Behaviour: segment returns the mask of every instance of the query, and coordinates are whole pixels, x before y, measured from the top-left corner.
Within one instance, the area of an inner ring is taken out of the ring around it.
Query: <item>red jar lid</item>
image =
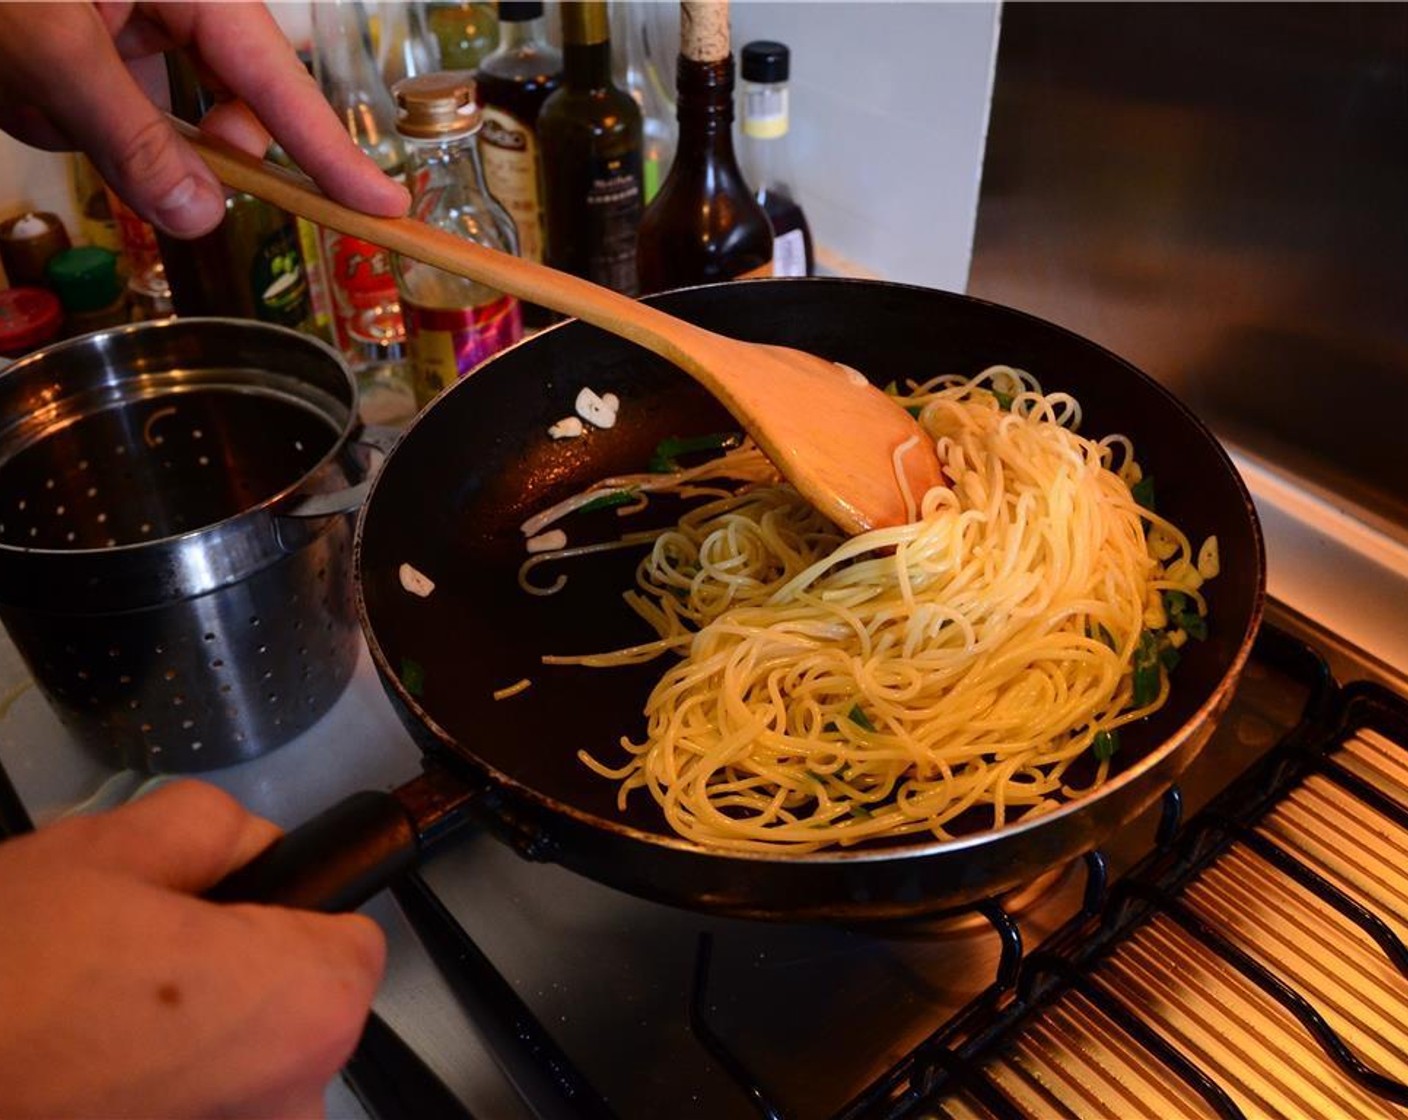
[[[0,290],[0,356],[18,357],[52,340],[58,335],[62,321],[61,304],[54,294],[46,289],[31,287],[17,287]]]

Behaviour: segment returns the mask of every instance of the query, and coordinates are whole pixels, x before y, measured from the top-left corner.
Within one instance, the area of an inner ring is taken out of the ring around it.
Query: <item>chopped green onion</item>
[[[1010,411],[1015,399],[1014,395],[995,390],[993,390],[993,394],[997,401],[999,408],[1004,411]]]
[[[1086,628],[1088,637],[1094,638],[1100,641],[1112,650],[1117,650],[1118,646],[1112,634],[1103,624],[1096,623],[1093,627],[1088,623]]]
[[[899,387],[897,381],[893,379],[883,387],[882,391],[888,395],[895,396],[899,396]]]
[[[1186,594],[1176,591],[1165,591],[1163,595],[1164,609],[1173,628],[1182,629],[1190,637],[1200,641],[1206,639],[1208,632],[1206,619],[1198,613],[1190,598]]]
[[[1177,665],[1181,659],[1181,655],[1178,649],[1168,644],[1163,644],[1160,649],[1159,658],[1161,664],[1165,670],[1171,672]]]
[[[1156,512],[1154,485],[1152,476],[1145,476],[1130,488],[1132,496],[1138,505],[1152,512]]]
[[[588,512],[616,507],[628,504],[637,497],[638,491],[634,488],[624,488],[605,493],[581,506],[577,512]]]
[[[649,463],[649,470],[658,473],[668,473],[681,469],[678,456],[699,452],[723,450],[738,446],[742,441],[738,432],[724,432],[692,437],[667,437],[657,445]]]
[[[906,411],[913,417],[917,419],[920,417],[923,411],[923,406],[915,405],[906,406]]]
[[[877,730],[869,718],[859,704],[855,704],[848,713],[848,718],[854,723],[866,731],[873,733]]]
[[[873,817],[873,813],[866,805],[859,803],[852,803],[849,807],[849,812],[852,817],[863,819],[869,819]]]
[[[1137,708],[1151,703],[1157,698],[1161,681],[1161,672],[1158,641],[1153,634],[1146,630],[1142,632],[1135,653],[1133,668],[1133,703]]]
[[[1182,592],[1165,590],[1163,594],[1163,602],[1166,613],[1171,617],[1185,611],[1188,607],[1189,601],[1187,596]]]
[[[400,678],[408,693],[417,697],[423,695],[425,676],[423,667],[417,662],[408,658],[402,658]]]
[[[1095,758],[1102,762],[1109,761],[1119,748],[1119,740],[1118,731],[1104,730],[1098,730],[1094,736],[1092,742],[1092,750]]]
[[[1181,614],[1175,619],[1181,629],[1191,638],[1201,641],[1206,639],[1208,635],[1207,621],[1193,610]]]

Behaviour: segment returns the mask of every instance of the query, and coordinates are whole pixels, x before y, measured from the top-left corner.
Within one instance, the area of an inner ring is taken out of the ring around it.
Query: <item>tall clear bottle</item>
[[[328,229],[322,231],[323,264],[332,301],[335,342],[349,361],[372,413],[387,422],[407,418],[415,410],[408,372],[404,362],[405,328],[389,251],[367,241]],[[322,0],[312,5],[314,70],[321,89],[357,144],[388,174],[398,178],[403,174],[404,148],[395,126],[396,109],[373,56],[365,7],[357,0]]]
[[[609,7],[613,55],[613,74],[617,85],[630,94],[641,110],[643,130],[643,165],[644,201],[648,204],[655,196],[673,160],[678,137],[672,84],[657,64],[652,37],[657,33],[658,23],[654,18],[658,5],[651,0],[613,0]]]
[[[398,111],[397,128],[406,144],[408,185],[412,194],[411,216],[467,240],[509,254],[518,249],[513,219],[488,193],[476,139],[482,124],[472,76],[465,72],[443,72],[403,80],[393,88]],[[393,253],[393,267],[407,326],[417,400],[421,406],[484,360],[523,337],[519,300],[482,284]]]
[[[389,90],[398,82],[406,78],[442,70],[439,38],[431,31],[425,0],[382,0],[379,6],[380,32],[377,48],[377,60],[383,81]]]
[[[537,127],[543,103],[562,82],[562,54],[547,42],[542,0],[503,0],[499,7],[500,46],[483,61],[475,75],[484,122],[478,141],[489,191],[508,211],[517,228],[520,256],[538,262],[544,259],[545,221],[545,186],[543,162]],[[523,305],[524,324],[535,327],[551,322],[552,314],[534,304]]]
[[[813,244],[809,225],[798,200],[790,156],[789,82],[790,54],[787,45],[774,41],[756,41],[746,44],[741,51],[742,105],[739,156],[744,175],[769,218],[774,236],[773,275],[780,276],[813,275],[815,270]]]
[[[676,155],[659,193],[646,210],[640,223],[638,259],[641,288],[646,293],[691,284],[770,274],[773,248],[771,224],[740,172],[732,143],[734,111],[734,63],[729,41],[728,6],[724,0],[688,0],[681,4],[681,47],[677,75],[677,115],[680,132]]]
[[[633,99],[612,82],[608,17],[604,0],[583,0],[561,5],[564,82],[545,102],[539,117],[539,135],[543,153],[546,191],[546,263],[631,296],[639,292],[635,245],[642,209],[643,182],[641,113]]]

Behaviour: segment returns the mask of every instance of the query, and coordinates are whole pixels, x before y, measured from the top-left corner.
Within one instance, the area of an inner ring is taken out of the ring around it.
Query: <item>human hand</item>
[[[259,3],[64,3],[0,3],[0,127],[29,145],[56,150],[77,148],[87,152],[106,181],[139,215],[174,237],[194,237],[212,230],[224,216],[224,194],[216,178],[158,109],[168,101],[163,51],[181,46],[190,50],[216,95],[230,97],[205,116],[202,128],[260,157],[272,136],[331,197],[360,211],[383,216],[401,216],[409,206],[408,193],[358,149],[267,10]]]
[[[0,1117],[89,1116],[185,1117],[231,1115],[294,1117],[322,1115],[325,1086],[353,1050],[383,968],[385,945],[376,923],[357,915],[334,916],[262,906],[211,903],[195,897],[269,844],[278,830],[211,785],[181,780],[107,814],[63,820],[0,846]]]

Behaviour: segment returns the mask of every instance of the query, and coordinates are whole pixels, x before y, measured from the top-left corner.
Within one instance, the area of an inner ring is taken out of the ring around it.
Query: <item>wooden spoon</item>
[[[904,524],[927,489],[944,483],[934,444],[903,408],[858,373],[814,355],[784,347],[740,341],[697,327],[635,300],[566,273],[474,244],[417,220],[372,217],[331,201],[304,177],[255,158],[183,122],[173,121],[225,185],[263,199],[309,220],[584,321],[636,343],[679,366],[718,398],[783,474],[820,511],[848,533]],[[899,457],[908,498],[897,475],[896,452],[903,447]]]

